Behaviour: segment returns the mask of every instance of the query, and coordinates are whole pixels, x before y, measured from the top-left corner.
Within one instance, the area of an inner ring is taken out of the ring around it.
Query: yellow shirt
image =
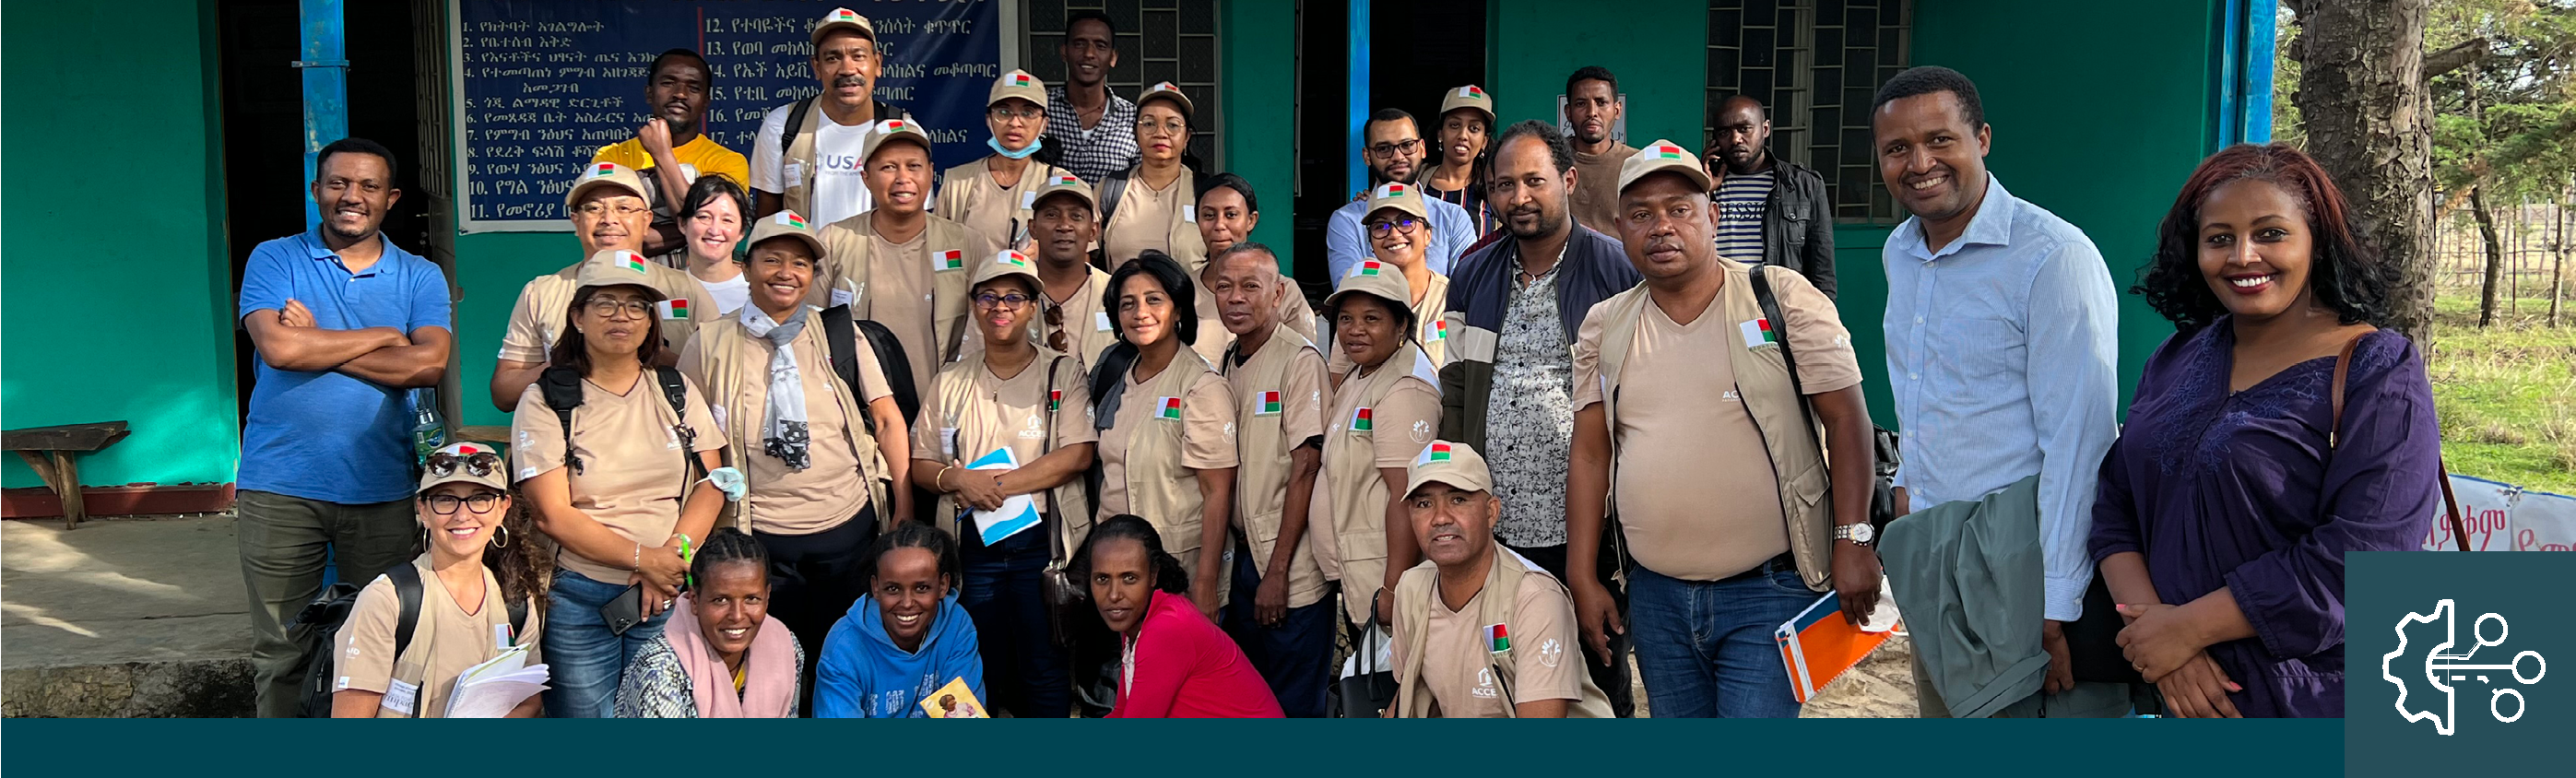
[[[673,156],[681,163],[694,167],[700,175],[722,175],[739,186],[748,187],[748,162],[744,156],[721,145],[703,134],[673,149]],[[652,157],[638,138],[630,138],[620,143],[599,147],[592,162],[612,162],[638,171],[654,167]]]

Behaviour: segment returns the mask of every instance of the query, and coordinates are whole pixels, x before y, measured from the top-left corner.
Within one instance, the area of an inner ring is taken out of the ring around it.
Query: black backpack
[[[858,362],[853,343],[858,333],[864,332],[903,418],[909,420],[918,418],[920,401],[906,350],[890,330],[878,322],[854,318],[847,304],[823,310],[821,314],[832,368],[864,411],[865,402],[859,395],[862,391],[858,371]],[[874,416],[861,412],[860,416],[867,431],[873,436],[877,433]]]
[[[803,122],[812,109],[818,97],[806,97],[793,103],[786,118],[786,123],[780,134],[778,148],[783,156],[801,134]],[[873,121],[880,121],[896,118],[911,119],[909,113],[887,102],[871,99]]]
[[[564,463],[575,475],[583,471],[583,463],[575,456],[572,443],[573,411],[583,404],[582,376],[570,366],[548,367],[541,375],[538,386],[548,407],[556,412],[564,437]],[[694,448],[695,431],[687,424],[685,388],[680,371],[671,367],[655,367],[653,372],[667,401],[681,422],[675,429],[679,437],[684,458],[693,474],[701,465]]]
[[[341,581],[334,583],[287,624],[285,629],[312,628],[304,641],[304,700],[298,715],[308,718],[330,718],[336,683],[336,637],[353,608],[364,584]],[[416,567],[406,562],[382,573],[394,583],[400,607],[395,634],[394,658],[398,659],[407,648],[416,629],[423,600],[423,583]],[[504,596],[513,636],[523,635],[529,605],[525,599]],[[416,699],[410,717],[419,718],[420,703]]]

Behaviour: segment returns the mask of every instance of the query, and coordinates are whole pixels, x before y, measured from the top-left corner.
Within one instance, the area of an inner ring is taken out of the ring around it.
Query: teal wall
[[[1295,161],[1295,103],[1281,97],[1296,94],[1294,38],[1295,13],[1293,3],[1252,0],[1230,0],[1224,4],[1219,45],[1224,134],[1223,163],[1225,169],[1249,179],[1260,198],[1270,205],[1252,239],[1271,247],[1279,257],[1283,271],[1293,272],[1293,217]]]
[[[2212,151],[2219,13],[2215,0],[2147,4],[2063,2],[2059,0],[1919,0],[1914,15],[1912,62],[1957,68],[1976,82],[1996,137],[1987,165],[2013,191],[2082,227],[2101,249],[2120,294],[2122,405],[2144,360],[2173,329],[2127,289],[2154,248],[2154,228],[2195,163]],[[1579,65],[1600,64],[1616,73],[1627,96],[1631,143],[1665,137],[1695,148],[1704,136],[1706,4],[1669,0],[1622,3],[1615,13],[1577,11],[1543,0],[1490,0],[1489,71],[1503,121],[1551,118],[1566,75]],[[1835,229],[1839,307],[1860,358],[1874,420],[1894,427],[1880,321],[1887,294],[1881,251],[1889,226],[1847,225]],[[1997,45],[2010,30],[2050,30],[2049,35],[2011,35],[2008,45]]]
[[[10,292],[0,315],[0,417],[8,428],[125,420],[134,432],[127,440],[81,460],[82,481],[90,485],[216,483],[232,481],[240,447],[232,318],[234,296],[223,231],[218,82],[208,42],[214,24],[192,0],[135,0],[117,3],[11,3],[0,40],[0,69],[8,78],[0,103],[0,224],[0,285]],[[0,467],[7,487],[39,486],[38,478],[12,455]],[[152,46],[102,46],[102,42],[132,39],[136,19],[154,19]]]

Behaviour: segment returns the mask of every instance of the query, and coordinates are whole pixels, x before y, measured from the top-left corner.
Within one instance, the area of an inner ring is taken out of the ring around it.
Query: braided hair
[[[696,549],[689,565],[691,578],[698,581],[706,581],[718,566],[736,563],[751,563],[766,576],[769,565],[769,557],[765,547],[753,536],[735,527],[720,527],[711,532],[702,546]]]
[[[1145,550],[1149,564],[1155,575],[1155,588],[1169,594],[1187,595],[1189,591],[1189,573],[1177,558],[1165,550],[1158,530],[1141,517],[1130,514],[1119,514],[1099,523],[1087,536],[1068,562],[1068,572],[1077,584],[1087,587],[1092,567],[1092,558],[1101,542],[1121,539],[1137,541]]]
[[[871,546],[866,563],[865,579],[872,582],[877,578],[883,558],[897,549],[906,548],[919,548],[929,551],[936,557],[939,574],[951,586],[958,586],[963,582],[956,540],[945,531],[920,521],[904,521],[880,535]]]

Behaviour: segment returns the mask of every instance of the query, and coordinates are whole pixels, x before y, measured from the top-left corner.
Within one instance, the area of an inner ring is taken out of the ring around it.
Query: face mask
[[[1029,146],[1016,152],[1001,146],[997,138],[988,138],[988,146],[996,153],[1007,158],[1016,160],[1025,159],[1039,151],[1043,144],[1043,137],[1033,138]]]

